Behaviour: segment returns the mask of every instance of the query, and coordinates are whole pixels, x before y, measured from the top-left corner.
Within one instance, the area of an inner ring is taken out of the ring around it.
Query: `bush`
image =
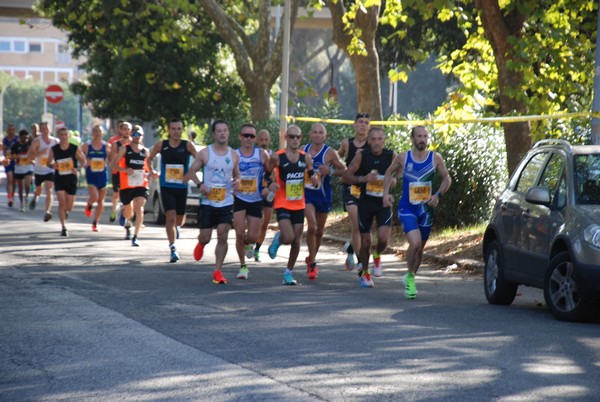
[[[431,147],[441,154],[445,159],[447,168],[452,179],[452,185],[436,210],[435,225],[439,228],[468,226],[483,222],[488,219],[495,201],[506,185],[508,178],[506,164],[505,144],[502,130],[488,125],[474,124],[467,124],[462,126],[455,126],[452,134],[448,134],[444,131],[428,127],[431,138]],[[396,129],[388,132],[387,147],[399,152],[406,151],[412,147],[409,128]],[[401,187],[400,181],[393,192],[396,200],[401,196]],[[434,190],[439,186],[440,178],[437,174],[434,183]]]
[[[461,126],[444,127],[443,129],[428,127],[431,138],[431,147],[444,157],[453,182],[451,187],[436,210],[435,224],[437,228],[460,227],[481,223],[487,220],[496,199],[504,189],[508,179],[507,173],[505,143],[502,129],[488,125],[476,124],[466,124]],[[388,134],[386,147],[398,153],[411,149],[410,128],[402,126],[385,127]],[[342,140],[354,136],[354,126],[325,124],[328,134],[327,144],[338,150]],[[277,149],[279,138],[279,121],[274,118],[268,121],[255,123],[257,130],[265,128],[270,132],[272,149]],[[341,118],[335,104],[325,104],[317,111],[301,111],[301,115],[321,116],[323,118]],[[333,210],[343,208],[341,185],[340,180],[335,176],[332,180],[333,194]],[[230,121],[230,147],[239,148],[239,130],[244,121]],[[298,122],[303,134],[303,145],[310,141],[308,136],[312,123]],[[395,200],[399,199],[402,187],[400,180],[393,192]],[[212,133],[207,129],[205,140],[207,144],[212,143]],[[440,179],[438,174],[433,188],[438,188]]]

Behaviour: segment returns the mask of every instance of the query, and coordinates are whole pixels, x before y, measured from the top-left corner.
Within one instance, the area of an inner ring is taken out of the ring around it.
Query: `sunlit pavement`
[[[147,224],[140,235],[140,248],[131,247],[119,225],[109,223],[106,211],[98,234],[91,231],[90,220],[83,215],[82,196],[69,219],[69,238],[61,237],[55,206],[53,220],[42,223],[42,210],[21,212],[7,208],[5,194],[0,193],[0,320],[0,400],[378,400],[594,400],[600,392],[600,341],[597,323],[573,324],[558,322],[546,311],[541,291],[523,288],[512,307],[491,306],[486,303],[480,275],[466,276],[446,272],[445,267],[424,266],[417,277],[418,299],[405,300],[400,277],[407,271],[404,262],[384,254],[384,277],[374,278],[375,288],[359,288],[356,274],[344,270],[340,243],[326,243],[319,254],[320,277],[314,282],[306,278],[304,245],[294,272],[299,286],[281,286],[281,277],[289,248],[283,245],[273,261],[266,255],[270,235],[261,249],[261,263],[249,262],[250,279],[237,281],[238,262],[231,230],[224,272],[230,283],[216,286],[210,281],[214,262],[215,233],[199,263],[191,258],[198,230],[186,226],[177,245],[182,258],[177,264],[168,264],[169,250],[163,228]]]

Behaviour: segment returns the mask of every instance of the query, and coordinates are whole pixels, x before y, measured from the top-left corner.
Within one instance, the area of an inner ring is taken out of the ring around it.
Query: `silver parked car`
[[[545,301],[550,311],[557,319],[569,321],[585,321],[600,302],[600,146],[572,146],[564,140],[544,140],[535,144],[521,162],[511,178],[507,188],[497,201],[483,240],[485,296],[490,304],[510,305],[516,296],[518,284],[543,289]]]

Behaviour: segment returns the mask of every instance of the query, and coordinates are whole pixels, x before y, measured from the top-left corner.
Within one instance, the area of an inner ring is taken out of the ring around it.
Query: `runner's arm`
[[[342,182],[348,185],[355,184],[359,184],[363,183],[363,176],[356,176],[355,174],[358,170],[362,161],[362,154],[357,152],[347,169],[342,175]]]
[[[406,153],[402,153],[395,156],[391,164],[388,168],[385,173],[384,180],[384,191],[383,196],[384,206],[392,206],[393,202],[393,197],[390,193],[390,188],[395,186],[396,176],[402,174],[404,163]]]
[[[124,156],[126,151],[126,147],[122,146],[119,150],[113,157],[110,163],[110,166],[113,172],[120,172],[121,170],[119,166],[118,167],[119,162]]]
[[[444,193],[447,192],[451,185],[452,180],[446,167],[445,162],[443,158],[439,153],[435,153],[434,158],[436,169],[442,177],[442,181],[438,190],[434,195],[441,199]]]
[[[330,148],[327,154],[328,160],[326,164],[328,168],[332,164],[335,169],[334,176],[342,176],[347,169],[346,165],[341,158],[337,151],[331,148]]]
[[[76,151],[76,157],[79,163],[81,168],[85,168],[87,165],[87,159],[81,148],[78,147]]]

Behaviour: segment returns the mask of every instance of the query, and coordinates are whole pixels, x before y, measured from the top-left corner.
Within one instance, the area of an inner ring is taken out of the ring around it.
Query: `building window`
[[[43,50],[42,49],[41,43],[30,43],[29,46],[29,51],[33,53],[39,53]]]
[[[9,52],[11,49],[11,42],[9,41],[0,41],[0,52]]]
[[[14,48],[14,52],[21,53],[25,53],[27,48],[27,43],[24,41],[14,41],[13,44]]]
[[[70,57],[69,46],[66,44],[58,44],[57,51],[57,62],[64,63],[69,63],[70,61]]]

